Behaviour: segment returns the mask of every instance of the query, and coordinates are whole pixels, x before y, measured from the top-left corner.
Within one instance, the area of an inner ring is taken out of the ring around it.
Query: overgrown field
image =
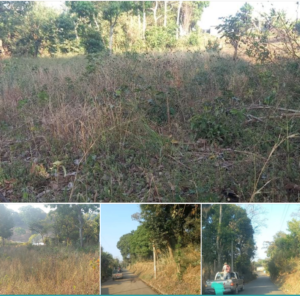
[[[138,275],[138,277],[150,285],[160,293],[167,295],[174,295],[185,294],[189,295],[200,294],[200,253],[187,248],[188,249],[183,250],[180,262],[176,262],[166,255],[159,259],[157,263],[157,278],[154,280],[153,267],[153,262],[137,262],[128,269]]]
[[[239,196],[235,201],[277,202],[298,201],[300,192],[299,158],[300,74],[299,63],[285,60],[275,63],[261,65],[242,60],[234,62],[230,57],[198,52],[176,52],[160,54],[127,54],[110,56],[97,56],[52,59],[42,58],[36,59],[14,58],[1,61],[0,116],[0,191],[6,199],[14,202],[47,201],[155,202],[160,201],[188,202],[219,201],[231,192]]]
[[[99,252],[85,253],[65,248],[51,248],[44,246],[28,246],[20,245],[18,246],[11,246],[4,248],[0,248],[0,294],[50,294],[54,295],[61,294],[99,294]]]

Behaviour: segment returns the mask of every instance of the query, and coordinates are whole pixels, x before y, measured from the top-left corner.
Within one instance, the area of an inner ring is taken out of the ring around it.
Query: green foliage
[[[88,28],[85,32],[84,36],[83,36],[81,41],[86,53],[88,54],[92,54],[101,52],[101,51],[105,50],[105,48],[100,32],[94,29],[90,28]]]
[[[164,252],[169,252],[172,256],[172,250],[177,250],[175,255],[178,260],[180,260],[180,249],[190,245],[200,249],[200,207],[196,205],[141,205],[141,213],[134,214],[132,218],[139,221],[141,224],[136,230],[122,236],[117,245],[123,257],[123,261],[133,263],[137,261],[141,261],[151,259],[153,254],[153,244],[160,250]]]
[[[13,219],[12,211],[5,207],[7,206],[0,204],[0,237],[2,238],[3,246],[4,244],[4,239],[9,238],[13,233],[14,222]]]
[[[199,33],[197,31],[193,31],[193,32],[189,34],[188,40],[188,44],[192,46],[199,46],[200,42],[200,40]]]
[[[253,7],[246,2],[241,9],[237,12],[235,16],[222,17],[223,23],[216,27],[222,33],[222,37],[225,37],[230,44],[234,47],[234,54],[233,59],[236,61],[238,48],[241,41],[248,35],[249,31],[252,27],[252,17]]]
[[[267,250],[267,254],[269,258],[268,267],[268,271],[270,272],[270,276],[274,279],[278,278],[279,275],[293,270],[293,264],[300,256],[300,220],[296,219],[292,219],[292,220],[288,222],[288,234],[283,232],[279,232],[274,236],[273,241],[269,245]]]
[[[217,260],[219,254],[221,262],[218,262],[218,266],[223,266],[223,262],[231,262],[231,241],[233,241],[234,263],[234,270],[249,276],[251,279],[251,260],[255,254],[254,231],[250,220],[245,209],[239,206],[233,205],[207,205],[204,209],[202,224],[202,242],[203,266],[214,266],[214,261]],[[217,244],[217,236],[222,247],[218,255]],[[220,211],[220,207],[222,207],[222,217],[221,224],[219,224]]]
[[[215,41],[208,40],[208,42],[206,46],[205,47],[207,52],[218,53],[221,51],[220,44],[219,40],[217,39],[213,40]]]
[[[161,49],[174,48],[176,45],[176,26],[172,25],[166,28],[162,27],[153,27],[146,32],[146,43],[149,48],[157,50]]]
[[[244,120],[244,111],[236,109],[228,109],[226,105],[226,99],[222,98],[217,98],[214,102],[205,106],[203,113],[199,115],[195,115],[191,120],[191,129],[194,133],[197,140],[200,138],[209,140],[211,142],[216,142],[224,146],[231,145],[240,138],[244,131],[241,125]]]

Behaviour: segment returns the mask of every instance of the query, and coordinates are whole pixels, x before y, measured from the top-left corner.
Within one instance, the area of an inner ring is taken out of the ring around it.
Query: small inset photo
[[[300,295],[299,279],[300,275],[299,249],[300,219],[300,206],[295,204],[207,204],[202,206],[202,288],[203,294],[276,295],[289,294]]]
[[[0,294],[25,294],[29,295],[36,294],[42,295],[49,294],[55,295],[62,294],[74,294],[78,295],[87,294],[100,294],[99,244],[100,218],[100,204],[0,204]]]
[[[201,223],[200,212],[201,205],[183,204],[137,204],[107,205],[103,204],[101,208],[101,295],[123,294],[132,295],[132,294],[145,295],[163,294],[170,295],[175,294],[200,295],[200,251]]]

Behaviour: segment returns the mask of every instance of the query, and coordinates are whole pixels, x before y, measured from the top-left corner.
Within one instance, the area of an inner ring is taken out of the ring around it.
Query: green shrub
[[[154,27],[150,29],[146,32],[146,43],[149,48],[158,50],[156,49],[174,48],[176,45],[176,30],[175,26],[168,26],[167,28],[161,27]]]
[[[191,129],[194,133],[196,139],[201,138],[206,139],[210,142],[215,142],[225,146],[233,144],[236,140],[240,138],[243,132],[242,123],[244,120],[243,110],[231,109],[223,104],[223,98],[218,98],[211,104],[207,104],[202,114],[196,115],[191,119]]]

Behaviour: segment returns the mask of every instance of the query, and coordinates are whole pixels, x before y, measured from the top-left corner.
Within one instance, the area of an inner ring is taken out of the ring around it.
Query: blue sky
[[[101,233],[100,231],[101,238],[101,244],[105,251],[120,259],[123,259],[120,252],[116,245],[122,235],[129,233],[133,230],[136,230],[140,223],[131,219],[131,215],[135,213],[140,212],[140,208],[138,204],[115,204],[109,205],[101,204]]]
[[[292,217],[292,213],[297,212],[300,207],[300,204],[287,204],[281,203],[283,204],[260,204],[259,206],[266,211],[264,218],[267,227],[261,227],[259,234],[255,234],[255,241],[258,248],[256,254],[256,259],[262,259],[266,258],[265,249],[263,249],[263,245],[264,241],[272,241],[274,236],[277,232],[282,231],[288,233],[287,228],[287,222],[297,217]],[[298,218],[300,220],[300,214]]]

